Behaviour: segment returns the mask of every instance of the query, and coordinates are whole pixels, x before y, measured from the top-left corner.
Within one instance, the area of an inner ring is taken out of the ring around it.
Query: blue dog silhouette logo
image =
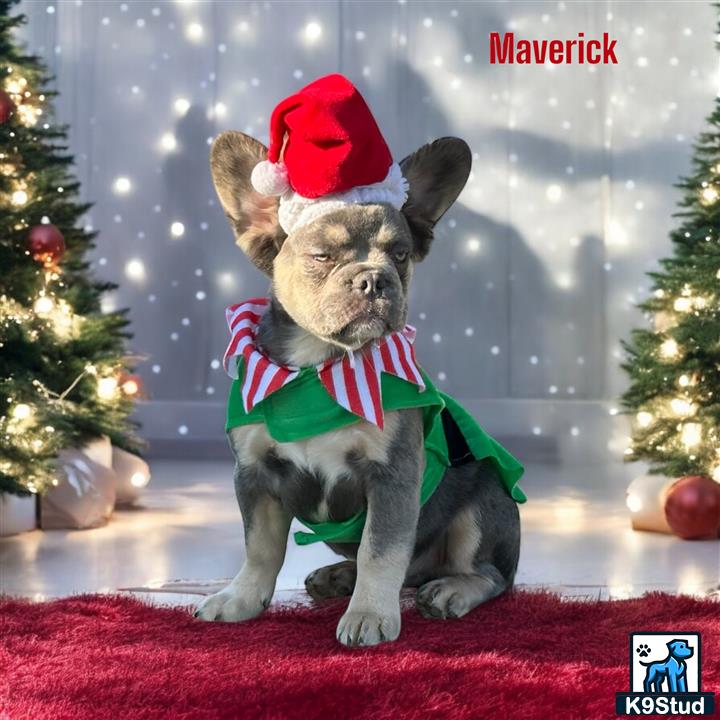
[[[703,692],[701,685],[701,638],[698,632],[634,632],[630,634],[630,692],[616,692],[616,714],[625,716],[642,715],[700,716],[714,715],[715,707],[714,692]]]
[[[643,684],[643,690],[647,693],[677,692],[684,693],[688,692],[687,683],[687,659],[693,657],[694,650],[685,639],[674,639],[666,643],[668,651],[666,657],[661,660],[647,662],[640,660],[641,664],[646,668]],[[640,657],[650,655],[649,648],[646,644],[640,644],[636,650]]]

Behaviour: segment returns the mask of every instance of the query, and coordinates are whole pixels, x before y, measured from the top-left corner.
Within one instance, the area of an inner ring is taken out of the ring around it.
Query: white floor
[[[83,531],[37,531],[0,539],[0,593],[46,598],[84,592],[107,592],[131,588],[137,592],[160,591],[158,597],[177,600],[210,591],[237,572],[243,559],[241,523],[232,488],[231,462],[153,461],[153,479],[138,509],[117,511],[107,527]],[[720,584],[720,542],[687,542],[665,535],[632,532],[624,503],[624,487],[639,469],[620,465],[580,467],[529,465],[523,486],[531,500],[523,508],[523,548],[517,582],[522,585],[555,587],[570,595],[625,597],[656,589],[702,595],[716,590]],[[279,598],[296,592],[308,572],[337,558],[322,544],[299,547],[290,539],[287,558],[278,582]]]

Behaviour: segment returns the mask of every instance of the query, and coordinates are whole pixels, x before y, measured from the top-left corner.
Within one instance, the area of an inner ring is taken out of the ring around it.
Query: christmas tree
[[[634,330],[631,342],[625,344],[627,360],[623,367],[629,374],[632,383],[622,399],[624,407],[633,417],[632,446],[626,450],[627,460],[648,460],[652,472],[675,478],[691,475],[709,476],[720,483],[720,108],[720,107],[720,96],[707,122],[708,126],[695,144],[690,175],[677,185],[684,192],[676,216],[680,222],[671,235],[675,255],[660,261],[662,269],[649,274],[653,281],[652,296],[639,306],[653,320],[654,328]]]
[[[116,286],[93,279],[85,254],[94,247],[94,233],[84,230],[81,219],[90,206],[77,200],[79,186],[71,173],[72,157],[66,154],[66,128],[53,124],[47,73],[39,59],[25,54],[13,36],[13,31],[25,21],[23,16],[11,14],[16,0],[0,0],[0,404],[0,492],[23,494],[42,492],[54,482],[56,453],[104,435],[118,446],[134,452],[140,447],[128,418],[140,380],[129,374],[128,359],[123,355],[128,323],[125,311],[102,313],[100,303],[102,294]]]

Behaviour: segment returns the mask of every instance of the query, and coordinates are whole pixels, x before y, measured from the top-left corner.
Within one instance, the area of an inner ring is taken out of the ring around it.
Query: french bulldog
[[[256,617],[269,605],[284,558],[292,517],[343,520],[364,509],[368,512],[361,543],[329,544],[345,561],[315,570],[305,580],[306,589],[315,600],[350,595],[349,604],[337,627],[336,638],[346,646],[369,646],[398,638],[401,628],[400,593],[403,586],[417,588],[416,606],[426,618],[459,618],[480,604],[512,587],[519,557],[520,525],[518,509],[488,461],[475,461],[449,468],[431,498],[420,509],[419,490],[424,462],[422,413],[416,408],[386,413],[383,430],[365,420],[300,442],[278,443],[271,438],[264,425],[246,425],[229,430],[229,440],[235,459],[235,489],[244,525],[246,560],[238,575],[222,590],[204,600],[195,613],[201,620],[236,622]],[[350,205],[324,215],[287,235],[278,224],[278,198],[259,195],[250,184],[251,171],[268,154],[264,144],[240,132],[228,131],[216,138],[211,150],[211,176],[237,242],[252,263],[271,279],[270,308],[262,317],[257,337],[262,351],[277,364],[308,367],[351,351],[358,351],[390,332],[404,328],[408,311],[408,292],[415,264],[425,259],[432,245],[434,227],[462,191],[471,170],[471,154],[465,142],[448,136],[423,146],[399,164],[409,184],[409,197],[400,211],[386,204]]]

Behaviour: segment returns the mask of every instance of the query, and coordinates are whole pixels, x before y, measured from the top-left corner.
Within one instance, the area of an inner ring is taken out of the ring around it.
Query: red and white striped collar
[[[413,346],[416,330],[407,324],[402,331],[390,333],[360,352],[349,352],[341,357],[318,364],[316,370],[323,386],[334,400],[345,409],[382,429],[384,417],[382,402],[380,375],[384,372],[394,375],[418,386],[421,392],[426,388],[415,356]],[[260,351],[256,344],[256,333],[260,320],[269,307],[269,298],[255,298],[228,307],[225,312],[231,338],[223,360],[226,372],[233,378],[238,378],[236,357],[242,356],[245,362],[240,387],[245,411],[250,412],[254,406],[297,377],[302,367],[277,365]]]

